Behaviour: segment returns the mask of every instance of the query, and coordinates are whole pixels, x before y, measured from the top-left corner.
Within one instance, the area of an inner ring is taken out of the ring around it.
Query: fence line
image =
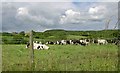
[[[35,66],[34,61],[34,55],[33,42],[33,29],[30,33],[30,62],[31,70],[34,71],[34,64]]]

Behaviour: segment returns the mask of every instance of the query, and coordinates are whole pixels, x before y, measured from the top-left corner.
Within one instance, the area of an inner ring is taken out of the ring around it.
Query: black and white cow
[[[79,40],[72,40],[73,44],[77,45],[81,43],[80,42]]]
[[[29,48],[30,44],[31,43],[27,42],[26,48]]]
[[[119,39],[115,41],[115,45],[116,45],[120,47],[120,39]]]
[[[54,43],[60,45],[61,43],[61,41],[57,41]]]
[[[38,50],[43,49],[49,49],[49,47],[47,45],[35,42],[33,42],[33,49],[40,49]],[[29,48],[30,44],[29,42],[26,46],[26,48]]]
[[[85,38],[84,40],[80,40],[80,44],[84,46],[88,45],[89,43]]]
[[[61,44],[64,45],[66,45],[66,43],[67,45],[66,40],[61,40]]]

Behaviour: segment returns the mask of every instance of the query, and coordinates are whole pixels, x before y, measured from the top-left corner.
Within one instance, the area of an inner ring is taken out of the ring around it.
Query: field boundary
[[[2,73],[119,73],[119,71],[2,71]]]

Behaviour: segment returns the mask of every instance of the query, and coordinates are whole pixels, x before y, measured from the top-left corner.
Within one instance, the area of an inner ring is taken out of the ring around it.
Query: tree
[[[23,31],[22,30],[19,34],[23,36],[25,36],[25,32]]]

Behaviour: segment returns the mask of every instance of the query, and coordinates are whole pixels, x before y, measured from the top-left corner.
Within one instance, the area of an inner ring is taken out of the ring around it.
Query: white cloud
[[[100,14],[105,13],[106,9],[106,7],[104,6],[100,6],[102,5],[94,7],[89,8],[89,13],[92,14]]]
[[[84,24],[90,21],[93,21],[91,22],[96,21],[101,21],[104,17],[105,19],[106,11],[107,13],[106,9],[107,10],[105,6],[100,5],[96,5],[98,6],[88,8],[88,12],[84,12],[76,11],[72,9],[70,9],[66,10],[62,16],[60,18],[60,24],[83,24],[84,22]]]
[[[24,7],[19,7],[16,11],[16,17],[15,15],[16,18],[24,21],[27,20],[31,19],[31,15],[29,13],[28,8]]]
[[[80,15],[80,12],[74,11],[71,9],[70,9],[65,12],[66,16],[71,16]]]
[[[98,3],[79,3],[75,4],[70,2],[71,3],[67,2],[23,2],[25,3],[17,2],[12,2],[9,4],[4,4],[4,2],[2,7],[3,11],[3,14],[4,20],[9,20],[7,21],[3,21],[4,30],[12,30],[10,29],[9,29],[8,25],[11,26],[12,29],[26,30],[30,29],[33,28],[31,29],[43,30],[45,28],[47,29],[52,28],[50,29],[56,28],[60,28],[64,27],[65,29],[67,28],[72,29],[76,29],[77,26],[78,30],[82,28],[83,27],[87,29],[89,28],[86,27],[88,23],[89,25],[89,27],[95,29],[94,26],[96,25],[97,27],[96,29],[99,28],[99,24],[100,25],[104,27],[102,21],[103,23],[104,18],[114,14],[118,15],[117,7],[117,3]],[[25,27],[25,26],[29,26],[29,28],[27,29]],[[59,22],[62,24],[64,25],[60,25]],[[16,18],[13,17],[17,16],[16,17]],[[79,25],[82,24],[84,25]],[[19,26],[20,28],[17,27]],[[15,26],[12,26],[13,25]]]
[[[56,25],[54,26],[58,26],[59,22],[59,18],[62,12],[65,11],[65,10],[70,8],[75,9],[74,5],[71,3],[53,3],[55,2],[51,3],[50,2],[46,3],[45,2],[43,3],[28,3],[28,5],[25,5],[21,7],[18,7],[17,12],[16,18],[20,19],[21,20],[26,21],[33,22],[39,25],[45,26],[47,27],[48,25],[48,27],[52,26]],[[68,14],[70,16],[69,12],[70,13],[74,15],[78,14],[80,14],[76,12],[69,10],[71,11],[69,11],[65,14]]]
[[[29,13],[28,14],[28,9],[24,7],[20,7],[19,9],[18,7],[17,14],[20,15],[28,15]]]
[[[107,10],[105,6],[103,6],[99,5],[101,6],[91,7],[90,6],[88,13],[89,13],[91,18],[96,19],[100,19],[104,18],[105,14],[106,14]]]
[[[68,23],[79,23],[80,13],[79,11],[75,11],[71,9],[69,9],[65,11],[65,15],[62,15],[60,18],[60,22],[61,24]]]
[[[92,8],[90,8],[89,11],[90,14],[94,14],[98,12],[98,9]]]
[[[22,21],[26,22],[39,24],[43,26],[52,26],[50,25],[54,24],[52,19],[45,18],[44,16],[40,15],[32,15],[28,8],[24,7],[21,7],[17,9],[17,11],[16,18]]]

